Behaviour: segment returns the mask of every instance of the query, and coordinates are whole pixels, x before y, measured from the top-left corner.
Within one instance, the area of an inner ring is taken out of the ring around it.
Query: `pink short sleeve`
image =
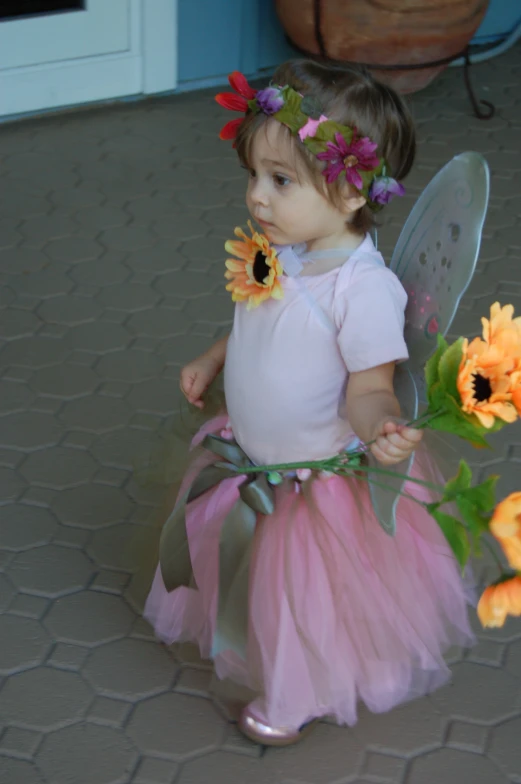
[[[340,287],[335,296],[337,326],[339,327],[338,342],[340,350],[349,372],[359,372],[393,361],[402,361],[408,358],[407,347],[403,335],[407,295],[397,277],[379,261],[371,258],[367,260],[358,260],[351,271],[345,287]]]

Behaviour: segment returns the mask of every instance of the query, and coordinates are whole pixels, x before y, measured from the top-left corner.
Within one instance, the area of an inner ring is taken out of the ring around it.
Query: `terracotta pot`
[[[370,65],[421,64],[439,60],[455,55],[465,49],[484,17],[490,0],[275,0],[278,16],[288,36],[296,47],[314,56],[321,54],[320,35],[326,56],[339,61],[362,62]],[[403,93],[415,92],[430,83],[446,65],[418,70],[404,70],[388,71],[372,68],[378,78]]]

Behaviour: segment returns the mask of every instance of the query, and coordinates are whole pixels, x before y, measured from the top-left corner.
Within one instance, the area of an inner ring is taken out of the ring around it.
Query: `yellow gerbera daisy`
[[[279,279],[283,273],[282,267],[277,257],[277,252],[270,244],[266,236],[254,231],[250,220],[248,226],[252,235],[249,238],[241,228],[235,228],[234,233],[241,240],[228,240],[225,244],[225,250],[236,257],[227,259],[225,277],[230,281],[225,288],[232,293],[232,301],[237,302],[247,302],[247,310],[252,309],[270,298],[283,299],[283,289]]]

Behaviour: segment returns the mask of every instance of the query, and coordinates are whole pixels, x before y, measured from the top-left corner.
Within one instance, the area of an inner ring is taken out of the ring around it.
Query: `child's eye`
[[[291,183],[291,182],[290,178],[284,175],[280,174],[274,174],[273,177],[274,181],[277,186],[283,187]]]

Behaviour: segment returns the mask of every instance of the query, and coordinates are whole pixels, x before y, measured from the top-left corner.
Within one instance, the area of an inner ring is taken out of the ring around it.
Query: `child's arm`
[[[204,408],[204,401],[202,397],[205,392],[213,381],[222,370],[225,362],[228,337],[227,335],[216,343],[204,354],[184,367],[181,372],[180,387],[188,402],[201,409]]]
[[[376,441],[369,448],[378,461],[385,465],[391,465],[407,458],[416,448],[422,437],[422,431],[400,424],[400,407],[393,388],[393,381],[395,362],[378,366],[365,371],[352,373],[349,377],[346,398],[348,420],[357,436],[364,442]]]

